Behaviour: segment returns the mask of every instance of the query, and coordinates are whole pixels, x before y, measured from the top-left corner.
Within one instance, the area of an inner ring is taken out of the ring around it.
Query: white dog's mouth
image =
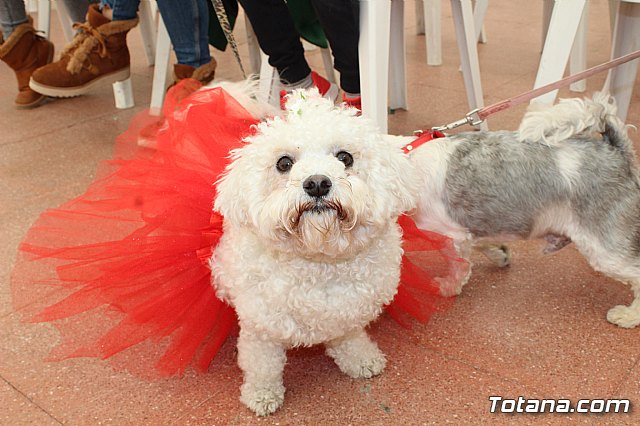
[[[353,240],[357,234],[353,232],[357,225],[358,215],[350,205],[343,203],[336,199],[314,198],[301,201],[288,212],[286,220],[282,222],[282,229],[283,233],[279,235],[279,240],[284,243],[287,250],[293,250],[299,255],[310,258],[325,257],[335,258],[347,256],[362,247],[362,241]]]
[[[297,228],[304,214],[322,214],[330,211],[334,211],[338,220],[343,221],[347,219],[348,215],[342,205],[339,201],[320,199],[312,201],[308,201],[300,204],[296,209],[296,213],[292,220],[293,228]]]

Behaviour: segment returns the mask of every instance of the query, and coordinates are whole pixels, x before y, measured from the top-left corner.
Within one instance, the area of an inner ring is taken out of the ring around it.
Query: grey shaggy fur
[[[566,206],[572,211],[578,224],[601,240],[608,250],[620,249],[620,243],[625,241],[623,254],[632,253],[637,256],[640,246],[640,237],[629,230],[640,229],[640,189],[634,175],[633,159],[616,145],[617,139],[580,137],[567,140],[560,146],[549,146],[534,142],[517,142],[516,132],[494,132],[490,133],[464,133],[450,137],[450,141],[459,141],[450,159],[445,183],[448,212],[452,219],[467,228],[476,237],[489,237],[498,234],[512,235],[522,238],[540,237],[532,234],[537,217],[551,205]],[[558,169],[558,151],[580,157],[580,175],[569,186]],[[550,227],[547,233],[562,233],[566,230]]]
[[[635,295],[635,301],[629,306],[616,306],[609,311],[607,319],[620,326],[630,328],[640,324],[640,182],[635,152],[624,125],[615,115],[615,106],[609,96],[595,95],[593,100],[569,100],[547,111],[527,114],[518,132],[466,132],[433,141],[413,151],[410,158],[422,172],[424,189],[418,202],[414,218],[420,228],[442,233],[453,238],[460,256],[468,259],[470,247],[474,246],[500,266],[509,265],[509,253],[505,246],[486,243],[515,239],[544,238],[548,243],[545,253],[557,252],[572,241],[595,269],[630,285]],[[443,293],[459,292],[468,278],[468,273],[458,284],[443,286]]]

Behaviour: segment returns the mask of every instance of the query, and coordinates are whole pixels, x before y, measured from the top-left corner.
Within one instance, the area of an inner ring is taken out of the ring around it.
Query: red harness
[[[405,154],[409,154],[413,150],[426,143],[434,139],[441,138],[447,136],[445,134],[437,130],[430,129],[428,130],[422,130],[415,133],[418,138],[403,147],[402,149]]]

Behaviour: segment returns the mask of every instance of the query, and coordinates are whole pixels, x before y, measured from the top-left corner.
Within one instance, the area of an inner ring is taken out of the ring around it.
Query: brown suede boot
[[[51,62],[53,58],[54,50],[54,45],[49,41],[37,34],[31,22],[18,25],[4,43],[0,32],[0,59],[9,65],[14,71],[17,79],[19,92],[14,102],[17,108],[23,109],[35,107],[39,105],[45,100],[45,96],[35,92],[29,88],[29,80],[33,72],[38,68]]]
[[[112,21],[103,16],[99,9],[98,5],[91,5],[88,10],[87,21],[83,24],[75,24],[74,27],[81,30],[65,48],[59,60],[41,68],[32,74],[29,86],[34,90],[42,94],[53,97],[69,97],[78,96],[86,93],[95,85],[103,83],[111,83],[127,79],[130,75],[130,57],[126,42],[126,36],[129,30],[137,25],[139,19]]]
[[[197,69],[192,66],[181,64],[174,64],[174,74],[175,80],[174,84],[186,78],[192,78],[204,84],[206,84],[213,80],[217,64],[216,60],[213,57],[210,62],[199,67]]]

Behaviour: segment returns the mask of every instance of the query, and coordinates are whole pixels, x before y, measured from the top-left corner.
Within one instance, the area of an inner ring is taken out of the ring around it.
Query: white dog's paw
[[[370,378],[382,373],[386,365],[386,359],[384,355],[377,347],[375,353],[360,354],[341,354],[341,356],[333,358],[342,372],[353,378]]]
[[[609,310],[607,314],[607,320],[612,323],[624,328],[633,328],[640,324],[640,313],[638,310],[628,306],[622,305],[617,305]]]
[[[283,385],[267,387],[266,385],[261,387],[244,384],[241,388],[241,396],[239,400],[259,416],[265,416],[274,413],[283,404],[284,400],[285,389]]]

